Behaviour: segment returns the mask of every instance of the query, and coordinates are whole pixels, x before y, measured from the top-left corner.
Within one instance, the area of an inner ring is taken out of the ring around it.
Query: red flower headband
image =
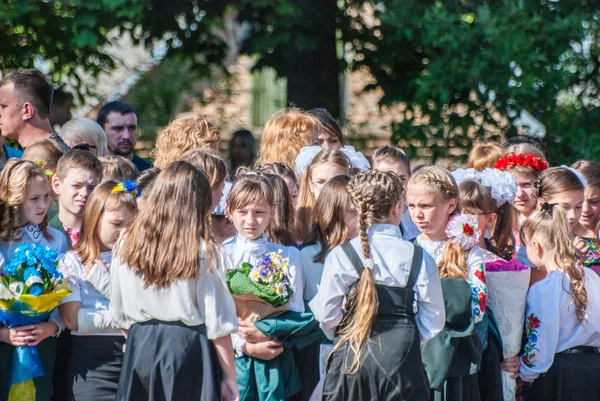
[[[529,167],[541,172],[548,168],[547,162],[540,157],[538,157],[532,154],[510,154],[503,157],[496,161],[495,166],[496,169],[501,170],[518,165]]]

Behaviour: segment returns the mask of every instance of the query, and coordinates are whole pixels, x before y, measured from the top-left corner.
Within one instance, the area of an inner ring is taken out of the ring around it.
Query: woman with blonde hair
[[[101,157],[108,154],[107,145],[107,138],[105,133],[101,126],[96,122],[87,118],[76,118],[69,121],[63,125],[59,133],[64,142],[71,148],[89,151],[97,157]]]
[[[220,133],[218,129],[211,123],[207,120],[201,117],[192,117],[188,118],[182,118],[171,121],[157,136],[155,147],[150,154],[154,160],[154,167],[163,168],[175,161],[180,160],[183,154],[192,149],[204,149],[211,150],[218,154],[219,149]]]

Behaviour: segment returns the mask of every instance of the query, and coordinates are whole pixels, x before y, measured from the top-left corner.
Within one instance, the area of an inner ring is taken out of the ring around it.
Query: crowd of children
[[[218,152],[219,133],[213,125],[199,120],[192,149],[175,126],[162,135],[154,153],[157,166],[141,172],[129,160],[77,148],[63,153],[48,139],[29,144],[21,159],[9,159],[0,174],[0,267],[9,263],[18,244],[37,243],[58,251],[57,265],[71,291],[45,323],[15,327],[0,327],[0,400],[9,400],[11,356],[16,347],[37,346],[45,374],[35,379],[35,400],[260,400],[443,400],[450,401],[511,400],[593,400],[600,394],[600,249],[598,234],[600,211],[600,163],[584,160],[571,166],[549,167],[542,144],[529,138],[474,145],[466,169],[448,170],[438,166],[413,166],[403,151],[390,145],[377,148],[370,161],[345,143],[340,127],[325,110],[286,109],[276,113],[266,125],[257,161],[231,174]],[[242,318],[243,305],[230,295],[227,272],[249,264],[258,267],[272,252],[287,260],[291,293],[287,305],[276,313],[252,319]]]

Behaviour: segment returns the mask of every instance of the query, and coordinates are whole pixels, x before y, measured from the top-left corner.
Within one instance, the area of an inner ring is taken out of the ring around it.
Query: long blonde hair
[[[345,175],[350,175],[353,171],[349,160],[341,151],[332,149],[324,149],[318,153],[300,177],[300,188],[297,206],[296,207],[296,221],[295,232],[296,238],[302,241],[306,238],[312,226],[313,212],[316,199],[312,192],[310,187],[312,176],[312,172],[315,167],[321,164],[330,163],[345,170]]]
[[[134,273],[143,279],[147,287],[163,288],[173,281],[179,279],[192,279],[200,273],[200,261],[207,258],[209,269],[214,269],[213,263],[216,263],[218,250],[211,238],[210,219],[212,196],[209,182],[205,175],[189,162],[177,161],[161,170],[145,206],[124,233],[124,240],[118,254]]]
[[[118,183],[115,181],[106,181],[96,187],[87,200],[82,220],[81,231],[81,238],[74,250],[79,257],[82,264],[86,265],[95,261],[100,256],[100,242],[98,232],[98,228],[103,216],[106,211],[114,211],[121,207],[125,207],[134,214],[137,212],[137,204],[134,196],[126,191],[111,192]]]
[[[454,178],[446,169],[436,166],[429,166],[418,169],[412,176],[407,185],[409,192],[412,187],[419,186],[425,187],[429,191],[439,196],[446,202],[456,198],[457,206],[449,215],[450,218],[459,212],[459,189]],[[466,279],[468,270],[467,261],[468,253],[462,250],[459,246],[448,240],[443,247],[440,260],[437,265],[440,272],[440,278],[459,278]]]
[[[282,162],[295,170],[295,160],[299,153],[302,147],[311,145],[313,135],[317,134],[321,128],[321,124],[317,118],[305,112],[301,109],[293,107],[281,110],[275,113],[266,123],[260,142],[258,165],[259,164]]]
[[[400,179],[393,173],[370,170],[359,173],[349,181],[348,189],[352,202],[359,212],[358,225],[363,257],[371,260],[371,253],[367,229],[370,225],[386,221],[394,205],[403,199],[403,189]],[[346,307],[348,312],[341,323],[340,339],[334,350],[347,342],[354,355],[354,360],[346,373],[351,374],[358,370],[363,349],[369,338],[373,321],[378,309],[378,299],[372,270],[366,267],[360,276],[356,290],[348,296]]]
[[[545,203],[540,210],[535,211],[522,225],[520,233],[521,239],[524,244],[528,244],[534,237],[543,243],[544,253],[551,254],[554,261],[558,267],[570,277],[573,301],[576,306],[576,316],[581,323],[585,318],[585,311],[588,301],[584,280],[585,274],[580,255],[573,243],[573,238],[564,209],[559,205]]]
[[[45,174],[43,168],[30,161],[10,158],[0,174],[0,241],[15,241],[21,238],[22,235],[19,228],[22,224],[20,220],[20,207],[26,200],[27,185],[36,180],[42,180],[48,185],[48,178]],[[47,230],[47,214],[40,225],[46,238],[53,238]]]

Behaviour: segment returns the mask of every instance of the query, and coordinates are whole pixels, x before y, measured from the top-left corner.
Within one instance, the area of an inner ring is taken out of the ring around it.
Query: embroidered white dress
[[[590,269],[585,269],[585,288],[587,293],[588,303],[585,312],[585,319],[582,323],[577,319],[575,306],[571,293],[571,285],[569,276],[560,270],[549,273],[544,279],[532,285],[527,296],[526,317],[526,330],[527,340],[524,348],[525,354],[521,357],[520,376],[524,381],[533,381],[552,367],[555,354],[577,346],[590,346],[600,349],[600,276]]]
[[[343,307],[348,290],[359,277],[350,260],[339,245],[330,251],[326,258],[318,292],[314,299],[310,302],[310,306],[323,331],[329,339],[334,339],[335,330],[343,318],[344,312]],[[376,266],[373,271],[375,283],[387,286],[405,287],[409,275],[414,249],[412,244],[401,239],[400,227],[389,224],[375,224],[369,228],[368,233],[372,256]],[[432,338],[443,329],[445,322],[445,311],[440,279],[436,264],[430,256],[424,252],[422,263],[414,289],[416,298],[415,303],[416,321],[422,343]],[[362,250],[360,238],[354,238],[350,242],[362,259]]]
[[[473,318],[476,323],[482,320],[485,312],[488,292],[485,275],[484,257],[481,248],[476,246],[469,251],[467,258],[468,274],[466,280],[471,288],[472,294],[471,302]],[[437,264],[441,259],[442,249],[448,240],[434,241],[430,241],[422,240],[420,235],[416,240],[417,244],[423,247],[426,252],[433,257]]]

